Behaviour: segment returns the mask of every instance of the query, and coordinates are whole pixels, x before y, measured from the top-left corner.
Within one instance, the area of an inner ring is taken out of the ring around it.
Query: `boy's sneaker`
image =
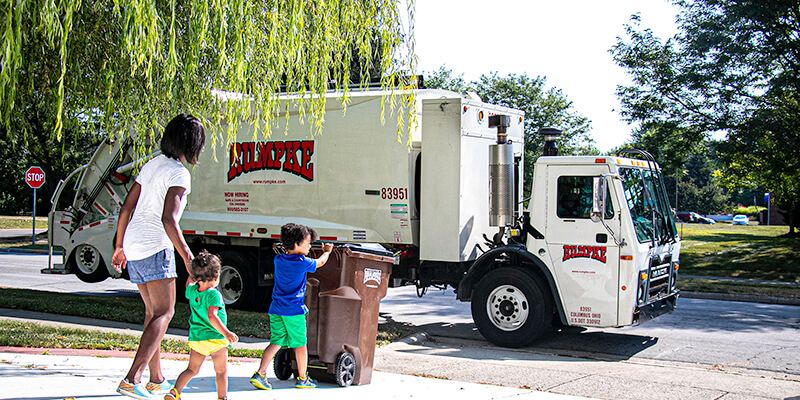
[[[126,380],[122,380],[118,386],[117,391],[118,393],[134,398],[142,400],[149,400],[152,398],[150,393],[146,388],[144,383],[132,384]]]
[[[169,382],[169,381],[165,379],[160,383],[148,382],[145,387],[150,393],[154,394],[168,392],[174,387],[174,384]]]
[[[270,384],[267,380],[265,376],[255,372],[250,379],[250,383],[255,387],[259,389],[266,390],[271,390],[272,388]]]
[[[304,380],[298,377],[295,386],[297,388],[316,388],[317,386],[317,381],[307,376]]]

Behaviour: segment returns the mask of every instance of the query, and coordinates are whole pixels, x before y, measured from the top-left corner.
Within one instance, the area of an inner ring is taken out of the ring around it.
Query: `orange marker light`
[[[630,255],[621,255],[620,258],[621,260],[630,261],[634,258]]]
[[[621,288],[624,292],[627,288],[627,287],[623,285]]]
[[[675,269],[676,271],[679,270],[679,264],[675,264]]]
[[[641,280],[647,280],[648,278],[648,274],[646,273],[642,273],[641,276]]]

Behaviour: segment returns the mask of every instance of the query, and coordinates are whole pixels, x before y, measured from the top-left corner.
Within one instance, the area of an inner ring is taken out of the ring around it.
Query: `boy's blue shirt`
[[[269,309],[269,314],[285,316],[302,315],[308,311],[304,303],[304,298],[306,290],[306,273],[316,271],[316,260],[300,254],[278,254],[274,259],[274,284],[272,296],[272,302]]]

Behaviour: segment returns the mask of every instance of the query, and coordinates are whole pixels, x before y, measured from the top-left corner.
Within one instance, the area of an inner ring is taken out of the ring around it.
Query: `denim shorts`
[[[131,283],[138,284],[142,284],[151,281],[168,278],[177,278],[176,265],[174,257],[174,251],[170,249],[164,249],[144,259],[138,260],[127,260],[127,267]]]

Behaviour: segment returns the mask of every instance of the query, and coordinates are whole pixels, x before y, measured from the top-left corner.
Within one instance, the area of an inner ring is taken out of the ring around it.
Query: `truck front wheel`
[[[472,297],[471,309],[474,322],[483,336],[495,345],[506,347],[524,347],[534,342],[548,327],[551,317],[546,311],[552,309],[551,302],[541,280],[519,269],[513,268],[501,268],[491,271],[478,282]]]

